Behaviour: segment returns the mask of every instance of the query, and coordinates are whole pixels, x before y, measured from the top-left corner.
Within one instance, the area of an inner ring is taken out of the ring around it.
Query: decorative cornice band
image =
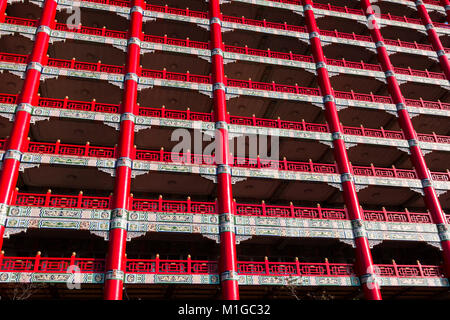
[[[438,57],[445,56],[446,54],[447,53],[443,50],[439,50],[437,51],[436,52]]]
[[[343,138],[343,134],[340,132],[333,132],[332,135],[333,142],[335,140],[342,140]]]
[[[412,147],[419,146],[419,142],[415,139],[409,139],[408,142],[409,147]]]
[[[342,173],[340,176],[342,184],[344,182],[353,182],[353,176],[349,173]]]
[[[10,149],[6,151],[3,156],[3,160],[9,159],[13,159],[20,162],[23,153],[21,151],[13,149]]]
[[[368,273],[363,275],[360,277],[361,284],[376,284],[378,283],[377,276],[376,274],[372,273]]]
[[[142,16],[144,11],[142,7],[138,6],[133,6],[131,9],[130,14],[134,12],[139,12]]]
[[[226,271],[222,273],[221,272],[220,279],[222,281],[228,281],[226,280],[238,281],[239,279],[239,274],[235,271]]]
[[[376,49],[377,48],[384,47],[385,45],[383,41],[379,41],[375,42]]]
[[[310,32],[309,35],[309,39],[312,39],[316,37],[319,37],[319,33],[317,32]]]
[[[4,203],[0,203],[0,224],[1,226],[5,226],[6,222],[8,209],[9,207],[8,205]]]
[[[316,63],[316,69],[325,68],[326,68],[326,66],[325,62],[320,61]]]
[[[335,99],[333,95],[326,95],[324,96],[323,97],[323,103],[330,102],[335,102]]]
[[[407,110],[406,105],[405,103],[400,103],[396,104],[396,107],[397,111],[403,110]]]
[[[450,240],[450,234],[448,228],[448,226],[444,223],[440,224],[436,224],[437,230],[438,230],[438,234],[440,239],[440,241],[446,241]]]
[[[133,160],[127,157],[121,157],[117,159],[116,164],[116,168],[118,167],[125,166],[131,169],[132,169],[132,166]]]
[[[134,44],[140,47],[141,47],[141,40],[139,38],[135,37],[130,37],[127,42],[127,46],[131,46],[129,45]]]
[[[131,122],[135,123],[136,117],[133,113],[128,113],[128,112],[126,113],[122,113],[120,117],[120,122],[125,121],[133,121]]]
[[[221,233],[226,232],[230,232],[235,233],[234,217],[233,216],[231,213],[223,213],[219,215],[219,232]]]
[[[219,56],[224,57],[224,53],[222,49],[218,48],[213,48],[211,51],[211,56],[216,55],[221,55]]]
[[[124,271],[116,269],[112,269],[114,270],[110,270],[105,273],[105,279],[108,280],[118,280],[123,281],[124,279],[124,275],[125,275]]]
[[[225,87],[226,88],[224,84],[220,82],[216,82],[218,83],[214,83],[213,86],[213,91],[220,90],[221,90],[225,91]]]
[[[394,77],[394,75],[395,75],[393,70],[386,70],[384,73],[386,78],[390,77]]]
[[[352,229],[354,238],[357,239],[355,238],[367,237],[367,233],[362,219],[356,219],[351,221]]]
[[[426,178],[425,179],[421,179],[421,183],[423,188],[430,187],[432,187],[432,183],[430,179]]]
[[[28,113],[31,114],[33,110],[33,106],[31,104],[27,103],[21,103],[17,105],[15,112],[17,113],[19,111],[23,111]]]
[[[217,121],[219,122],[215,122],[215,129],[219,129],[228,130],[228,123],[224,121]]]
[[[222,25],[222,21],[217,17],[212,17],[210,20],[210,25],[214,24],[215,23],[219,24],[220,26]]]
[[[124,78],[124,81],[131,80],[135,81],[136,82],[140,81],[139,80],[139,78],[136,73],[127,73]]]
[[[52,29],[49,27],[45,25],[40,25],[36,30],[36,34],[41,33],[39,32],[43,32],[50,36]]]
[[[28,63],[28,64],[26,68],[26,72],[27,71],[31,69],[33,69],[41,73],[43,68],[42,64],[41,64],[37,62],[32,62]]]
[[[217,174],[223,174],[221,173],[231,174],[231,167],[228,165],[224,164],[220,164],[218,165],[217,166]]]

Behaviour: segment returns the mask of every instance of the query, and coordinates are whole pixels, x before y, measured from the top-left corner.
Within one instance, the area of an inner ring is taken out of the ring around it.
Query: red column
[[[5,16],[5,12],[7,5],[7,0],[0,0],[0,22],[4,22]]]
[[[445,8],[446,14],[446,18],[448,23],[450,24],[450,0],[441,0],[441,5]]]
[[[7,208],[10,203],[17,181],[21,157],[26,145],[30,124],[32,105],[36,101],[42,68],[46,64],[47,60],[46,56],[49,42],[49,37],[51,29],[54,25],[54,21],[57,3],[53,0],[46,0],[44,4],[42,14],[36,32],[33,48],[28,60],[23,87],[19,96],[13,126],[6,147],[6,151],[3,158],[2,169],[0,176],[0,248],[2,247],[5,221]]]
[[[375,277],[373,262],[369,244],[363,222],[363,214],[359,202],[355,186],[343,137],[343,133],[335,103],[335,100],[332,87],[330,82],[322,47],[314,14],[311,0],[303,0],[304,13],[309,34],[310,42],[317,72],[319,85],[322,93],[325,108],[326,118],[329,125],[333,140],[333,151],[341,177],[344,198],[349,215],[351,219],[356,249],[356,257],[357,271],[360,277],[366,299],[371,300],[381,300],[381,294],[378,284],[374,281]]]
[[[130,15],[130,23],[129,36],[127,48],[127,56],[126,73],[124,81],[123,102],[121,106],[121,118],[119,142],[115,174],[116,175],[111,215],[108,251],[106,265],[104,296],[104,300],[121,300],[123,291],[123,283],[125,271],[124,267],[127,231],[128,212],[130,208],[129,200],[132,168],[132,163],[135,158],[134,151],[134,136],[135,118],[137,102],[137,95],[138,79],[140,60],[140,45],[142,36],[142,21],[144,4],[143,0],[133,0],[133,5]]]
[[[222,295],[222,299],[227,300],[239,300],[239,295],[237,268],[236,249],[233,207],[232,202],[231,171],[229,155],[228,130],[224,71],[223,62],[223,49],[221,25],[221,17],[219,0],[209,0],[210,30],[213,92],[213,104],[215,120],[216,139],[217,187],[218,211],[220,223],[220,256],[219,269],[221,281]]]
[[[450,80],[450,64],[445,52],[445,50],[436,31],[435,31],[432,20],[430,19],[429,15],[425,6],[421,0],[415,1],[417,10],[422,21],[427,31],[428,37],[429,40],[437,54],[441,68],[446,76],[447,80]]]
[[[432,178],[421,150],[418,145],[418,139],[417,134],[413,127],[411,119],[408,113],[404,98],[402,94],[394,73],[390,59],[384,44],[384,41],[369,0],[361,0],[362,8],[365,12],[369,21],[373,23],[369,29],[373,40],[377,48],[377,56],[385,74],[388,86],[388,89],[397,109],[398,120],[406,139],[408,140],[411,161],[423,186],[424,198],[427,207],[430,212],[437,227],[440,238],[443,251],[444,265],[446,275],[450,278],[450,235],[447,229],[445,216],[443,212],[436,193],[432,185]]]

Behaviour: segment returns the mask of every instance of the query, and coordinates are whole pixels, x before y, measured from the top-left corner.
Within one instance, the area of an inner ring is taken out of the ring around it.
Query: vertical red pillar
[[[326,118],[329,125],[333,140],[333,151],[341,177],[343,193],[344,198],[352,224],[352,226],[356,248],[356,257],[357,271],[360,277],[366,299],[371,300],[381,300],[381,295],[379,287],[375,280],[375,275],[372,257],[369,244],[363,222],[363,214],[359,202],[349,162],[348,156],[343,138],[343,133],[335,103],[334,95],[326,66],[326,61],[324,56],[311,0],[303,0],[304,12],[306,23],[308,29],[311,48],[316,66],[316,70],[325,108]]]
[[[3,22],[4,22],[5,17],[5,13],[7,5],[7,0],[0,0],[0,23]]]
[[[222,295],[222,299],[227,300],[239,300],[239,295],[237,267],[234,216],[232,201],[231,174],[230,160],[229,153],[228,130],[224,71],[223,56],[223,49],[221,25],[221,17],[219,0],[209,0],[210,31],[213,92],[213,104],[215,120],[216,138],[217,188],[218,210],[220,225],[220,257],[219,268],[221,283]]]
[[[428,38],[433,47],[437,54],[441,68],[445,74],[448,81],[450,81],[450,64],[445,52],[445,50],[437,33],[434,28],[433,23],[429,16],[428,12],[422,0],[417,0],[415,2],[418,13],[427,31]]]
[[[450,0],[441,0],[441,4],[444,8],[446,12],[446,18],[448,23],[450,24]]]
[[[443,212],[435,190],[432,185],[432,178],[429,170],[427,166],[422,152],[419,147],[417,134],[414,128],[405,103],[405,99],[402,94],[394,73],[393,67],[384,44],[384,40],[376,20],[375,13],[370,4],[370,0],[361,0],[362,8],[366,14],[369,24],[370,33],[377,49],[377,56],[385,74],[389,92],[396,106],[399,124],[409,144],[410,158],[413,165],[422,184],[426,206],[430,212],[437,227],[443,251],[444,267],[447,277],[450,277],[450,234],[447,229],[445,214]]]
[[[124,265],[127,231],[128,212],[130,208],[129,200],[133,159],[135,158],[134,141],[135,113],[136,115],[138,79],[140,60],[140,50],[142,35],[142,21],[144,4],[143,0],[132,0],[133,6],[130,13],[130,22],[129,37],[127,47],[127,56],[126,71],[124,82],[123,101],[121,107],[121,113],[120,132],[117,159],[115,173],[116,177],[115,182],[111,215],[108,250],[106,265],[104,296],[105,300],[122,300],[124,275],[125,275]]]
[[[25,149],[30,125],[32,106],[36,99],[40,81],[41,72],[47,61],[46,57],[51,29],[54,25],[57,3],[53,0],[46,0],[44,4],[41,17],[35,35],[33,48],[28,60],[23,86],[18,98],[18,102],[15,113],[13,126],[6,145],[6,151],[3,157],[2,168],[0,175],[0,248],[2,247],[5,221],[7,208],[10,204],[13,191],[16,186],[22,153],[26,151]]]

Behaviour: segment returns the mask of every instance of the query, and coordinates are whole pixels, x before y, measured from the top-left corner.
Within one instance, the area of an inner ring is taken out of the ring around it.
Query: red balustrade
[[[303,87],[271,83],[254,82],[250,80],[227,79],[226,85],[232,87],[237,87],[245,89],[251,89],[289,93],[316,96],[321,96],[319,89],[315,88],[307,88]],[[123,67],[96,63],[79,62],[74,59],[70,60],[48,58],[48,65],[54,67],[97,72],[105,72],[119,74],[123,74]],[[142,69],[140,75],[144,77],[207,84],[211,84],[211,80],[210,76],[194,75],[187,73],[179,73],[156,70]],[[334,91],[336,98],[379,103],[393,103],[391,97],[350,92]],[[431,108],[435,109],[450,110],[450,103],[434,102],[419,100],[406,99],[406,104],[409,106]],[[19,63],[25,63],[27,56],[14,54],[0,53],[0,61]]]
[[[244,24],[267,28],[271,28],[289,31],[306,33],[306,28],[304,27],[289,25],[282,23],[269,22],[264,20],[258,20],[228,16],[223,15],[223,21]],[[190,17],[207,19],[208,17],[207,13],[188,9],[171,8],[167,6],[159,6],[148,4],[146,4],[146,10],[155,12],[186,16]],[[340,38],[371,42],[371,37],[334,31],[320,30],[321,35],[331,36]],[[408,48],[420,49],[421,50],[434,51],[431,45],[413,43],[397,40],[391,40],[385,39],[386,44]],[[361,10],[344,8],[340,7],[315,3],[314,7],[340,12],[346,12],[356,14],[363,14]],[[102,0],[81,0],[83,1],[123,7],[130,7],[130,1]],[[382,18],[395,21],[399,21],[417,24],[421,24],[420,20],[411,18],[388,15],[382,15]],[[434,22],[433,24],[438,27],[446,28],[450,28],[448,24]],[[450,52],[450,48],[445,48],[446,52]],[[267,0],[271,1],[275,0]]]
[[[266,169],[327,174],[339,174],[336,164],[328,164],[308,162],[288,161],[286,159],[280,160],[275,160],[256,158],[233,157],[233,166],[238,167],[256,169]],[[116,157],[116,148],[91,146],[88,142],[85,146],[66,144],[62,144],[58,141],[54,143],[29,142],[27,152],[33,153],[52,154],[89,157],[112,158]],[[158,151],[146,150],[137,150],[135,155],[137,160],[200,165],[215,165],[214,155],[205,155],[189,153],[178,153],[165,151],[162,149]],[[394,167],[390,168],[386,168],[358,166],[352,166],[353,174],[357,175],[387,178],[414,179],[418,178],[414,170],[400,169]],[[450,171],[445,172],[432,172],[432,178],[436,181],[450,181]]]
[[[105,273],[105,259],[78,258],[74,255],[70,258],[43,257],[39,254],[34,257],[7,257],[0,254],[0,272],[41,273]],[[325,263],[308,263],[296,261],[292,262],[272,262],[267,259],[263,262],[247,261],[237,261],[238,273],[242,275],[271,276],[309,276],[346,277],[355,277],[354,267],[350,264],[323,262]],[[218,265],[217,261],[197,260],[192,260],[189,255],[186,260],[171,260],[159,259],[158,254],[155,259],[125,259],[125,267],[126,273],[148,274],[204,274],[213,275],[218,274]],[[388,264],[375,265],[375,273],[381,277],[416,278],[445,278],[440,266],[422,265],[418,263],[417,265],[406,265]]]
[[[255,126],[284,129],[329,133],[329,127],[325,124],[320,124],[301,122],[269,119],[265,119],[253,117],[229,116],[229,122],[236,125]],[[89,102],[64,99],[56,99],[39,97],[37,105],[41,107],[86,111],[109,113],[118,113],[119,105],[100,103],[93,101]],[[189,110],[172,110],[164,108],[157,108],[139,107],[139,115],[144,116],[162,118],[211,122],[213,115],[210,113],[194,112]],[[379,138],[396,139],[404,139],[404,134],[400,131],[395,131],[382,129],[375,129],[360,127],[354,127],[344,126],[344,134]],[[450,143],[450,137],[433,134],[420,134],[419,132],[418,137],[420,141],[432,143]],[[15,104],[17,99],[17,95],[5,94],[0,94],[0,103],[9,104]]]
[[[260,204],[245,204],[234,202],[236,215],[263,217],[291,218],[312,219],[349,220],[346,209],[314,207],[302,207],[294,206],[292,203],[288,206],[276,205],[268,205],[263,202]],[[77,195],[54,195],[50,191],[45,194],[25,193],[20,193],[16,190],[13,196],[13,204],[19,206],[49,207],[66,208],[93,209],[111,209],[111,197],[86,196],[81,193]],[[161,197],[157,199],[142,199],[130,198],[131,204],[131,210],[138,211],[172,213],[216,214],[217,202],[201,202],[193,201],[189,198],[185,201],[165,200]],[[389,222],[414,223],[432,223],[432,219],[429,213],[410,212],[406,210],[402,212],[385,211],[384,207],[382,211],[368,210],[364,210],[364,218],[366,221]],[[447,219],[450,224],[450,215],[447,215]]]

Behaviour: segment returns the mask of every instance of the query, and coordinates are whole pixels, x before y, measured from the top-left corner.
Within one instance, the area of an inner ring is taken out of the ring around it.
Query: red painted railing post
[[[136,156],[133,156],[134,144],[134,133],[137,97],[137,90],[139,77],[140,53],[142,33],[143,11],[146,3],[142,0],[132,0],[131,4],[129,34],[127,45],[127,57],[125,69],[124,86],[121,109],[120,130],[115,173],[114,195],[112,205],[107,258],[106,265],[104,295],[104,300],[122,300],[123,284],[125,273],[124,265],[126,257],[126,245],[128,213],[130,209],[130,205],[129,196],[131,192],[131,181],[132,163]]]
[[[377,18],[369,0],[360,0],[361,5],[366,14],[368,20],[371,24],[369,30],[377,49],[377,56],[385,74],[389,92],[395,105],[396,105],[399,124],[408,142],[410,153],[410,158],[418,177],[421,181],[425,202],[433,217],[433,221],[436,225],[440,238],[444,261],[446,275],[450,278],[450,233],[446,224],[445,216],[435,190],[432,184],[432,178],[419,145],[418,138],[407,109],[406,101],[401,91],[393,70],[392,64],[384,44],[384,39],[377,23]],[[418,9],[423,11],[424,7],[420,5],[421,1],[417,2]],[[447,60],[446,55],[441,55]],[[434,31],[431,27],[429,30]]]
[[[265,275],[270,275],[270,268],[268,258],[269,257],[265,256],[264,259]]]
[[[48,189],[46,195],[45,193],[45,198],[44,205],[45,207],[49,207],[50,205],[51,195],[51,191],[52,193],[51,189]]]
[[[327,274],[328,276],[331,275],[329,262],[327,257],[326,259],[325,257],[326,276]]]
[[[80,191],[77,197],[77,208],[82,208],[83,206],[83,191]]]
[[[415,1],[417,11],[425,28],[427,31],[429,41],[436,52],[439,60],[440,66],[446,77],[450,82],[450,63],[446,55],[444,46],[443,46],[439,37],[435,29],[432,21],[424,4],[422,0],[417,0],[419,1]]]
[[[211,79],[213,87],[213,104],[215,127],[219,139],[216,138],[216,152],[215,159],[217,171],[217,206],[220,224],[220,257],[219,266],[222,294],[222,299],[227,300],[239,300],[239,295],[236,250],[236,240],[234,222],[234,210],[232,202],[231,169],[230,150],[228,136],[227,107],[226,104],[226,78],[224,72],[222,30],[222,15],[220,11],[220,0],[209,0],[209,7],[210,31],[212,72]]]
[[[300,266],[298,257],[295,258],[296,268],[296,272],[298,276],[301,276]]]
[[[302,0],[304,11],[304,15],[309,35],[309,39],[316,67],[320,90],[323,97],[323,102],[325,109],[326,120],[329,125],[333,140],[333,152],[336,163],[336,170],[340,175],[344,198],[352,224],[356,253],[357,263],[359,267],[362,286],[367,299],[374,300],[381,300],[381,295],[379,287],[376,282],[368,283],[373,277],[374,268],[369,244],[363,222],[363,215],[361,211],[345,144],[343,138],[343,134],[335,102],[334,92],[329,77],[323,52],[321,41],[319,37],[320,31],[317,26],[314,14],[311,0]]]
[[[192,264],[191,260],[191,256],[192,255],[188,254],[187,259],[187,274],[191,274],[192,272],[191,264]]]
[[[294,206],[292,202],[289,203],[290,211],[290,215],[293,219],[295,216],[295,210]]]
[[[416,261],[419,269],[419,273],[421,277],[424,277],[424,273],[422,267],[422,266],[419,260]]]
[[[72,254],[70,258],[70,264],[71,266],[75,265],[76,253],[77,252],[72,252]]]
[[[155,273],[158,274],[159,274],[160,267],[160,263],[159,254],[156,254],[155,261]]]
[[[4,223],[6,215],[5,211],[11,200],[11,196],[16,186],[21,158],[22,154],[25,150],[30,124],[32,105],[36,100],[41,75],[49,42],[51,27],[55,17],[57,4],[55,0],[45,0],[37,29],[31,54],[28,57],[27,66],[23,83],[22,89],[17,101],[17,106],[13,124],[5,150],[0,177],[0,250],[3,243],[3,237],[5,228]],[[0,13],[4,11],[6,4],[1,0],[0,7]]]
[[[34,272],[38,272],[39,270],[40,265],[41,253],[42,252],[38,251],[34,259],[34,263],[33,270]]]
[[[389,222],[388,214],[385,208],[386,207],[382,207],[382,210],[384,218],[386,222]]]

